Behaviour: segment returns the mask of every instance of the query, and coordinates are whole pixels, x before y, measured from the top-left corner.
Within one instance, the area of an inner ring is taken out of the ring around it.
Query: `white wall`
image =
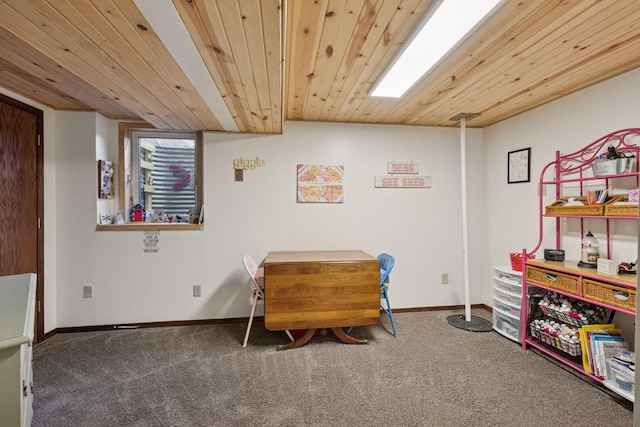
[[[142,250],[142,232],[96,232],[96,143],[106,131],[115,145],[115,126],[106,125],[92,113],[58,113],[57,151],[58,257],[57,327],[194,319],[241,317],[248,316],[248,285],[240,259],[246,252],[261,261],[269,250],[337,249],[360,248],[375,255],[386,250],[397,258],[393,278],[392,304],[398,308],[464,304],[462,265],[460,197],[459,130],[417,127],[289,122],[282,136],[206,133],[204,144],[204,196],[206,209],[205,231],[161,231],[159,254],[145,254]],[[300,163],[345,165],[345,202],[341,204],[296,204],[296,165]],[[470,215],[475,215],[469,229],[471,253],[482,253],[482,200],[482,130],[467,129],[469,171]],[[420,163],[420,174],[432,176],[431,189],[374,189],[373,176],[386,174],[386,162],[394,160],[412,160]],[[245,182],[234,182],[233,160],[240,157],[250,158],[258,156],[266,162],[265,167],[245,172]],[[481,256],[470,258],[472,279],[477,277],[483,263]],[[482,301],[483,288],[472,280],[472,303]],[[82,286],[93,285],[93,299],[82,299]],[[191,285],[201,283],[203,298],[192,298]],[[440,273],[449,273],[450,285],[440,285]],[[116,157],[118,152],[110,148],[101,153]]]

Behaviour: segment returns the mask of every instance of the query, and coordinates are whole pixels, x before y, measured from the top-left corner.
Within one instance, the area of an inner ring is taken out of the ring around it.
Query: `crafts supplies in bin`
[[[579,333],[577,329],[548,319],[536,319],[530,323],[530,327],[531,335],[541,341],[573,356],[577,356],[581,355],[581,347]]]
[[[522,253],[512,252],[510,254],[511,268],[515,271],[522,271]],[[527,254],[527,259],[535,259],[535,254]]]
[[[621,174],[632,172],[634,168],[635,156],[632,152],[616,152],[614,151],[602,156],[600,158],[593,161],[592,166],[593,176],[599,176]]]
[[[637,201],[634,202],[630,200],[629,196],[618,196],[613,202],[605,206],[604,213],[605,216],[638,216],[638,207],[639,205]]]
[[[602,193],[598,193],[597,200],[594,192],[593,196],[593,200],[588,197],[572,197],[562,198],[545,207],[545,215],[573,215],[588,216],[590,215],[599,216],[603,215],[605,207],[618,198],[606,195],[602,199]],[[602,201],[599,203],[591,203],[598,200]]]
[[[604,321],[607,313],[603,307],[598,306],[563,296],[554,292],[547,292],[538,303],[539,308],[544,315],[564,323],[575,327],[579,327],[590,324],[595,324]]]

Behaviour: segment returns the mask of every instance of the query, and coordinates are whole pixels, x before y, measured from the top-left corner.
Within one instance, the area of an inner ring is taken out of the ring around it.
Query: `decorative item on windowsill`
[[[125,223],[124,217],[120,211],[118,211],[116,215],[115,222],[115,224],[122,225],[126,224]]]
[[[131,208],[130,213],[130,221],[133,222],[144,222],[146,218],[146,214],[144,208],[141,204],[136,204]]]
[[[517,271],[522,271],[522,252],[511,252],[510,255],[511,266],[512,270]],[[535,259],[535,254],[527,254],[527,259]]]
[[[160,210],[160,209],[154,211],[154,216],[152,222],[156,223],[160,223],[165,222],[165,215],[164,210]]]
[[[598,240],[594,237],[590,230],[585,237],[582,242],[582,256],[581,261],[578,262],[578,267],[593,268],[597,268],[597,261],[599,257],[599,244]]]
[[[194,224],[198,224],[200,221],[200,211],[197,209],[191,209],[186,213],[188,213],[189,219],[189,223]]]

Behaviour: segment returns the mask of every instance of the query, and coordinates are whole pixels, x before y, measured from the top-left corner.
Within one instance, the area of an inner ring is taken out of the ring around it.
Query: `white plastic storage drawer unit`
[[[521,324],[520,320],[521,310],[522,288],[522,273],[513,270],[509,267],[503,266],[495,266],[493,270],[493,329],[502,335],[516,342],[521,342]]]

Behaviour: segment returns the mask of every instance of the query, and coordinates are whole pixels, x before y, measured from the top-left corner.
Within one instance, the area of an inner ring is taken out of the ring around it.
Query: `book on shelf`
[[[594,375],[602,379],[613,379],[608,377],[607,372],[607,360],[613,357],[622,351],[628,349],[628,343],[624,341],[624,337],[618,336],[597,335],[593,337],[595,347],[594,353],[595,369]]]
[[[588,374],[593,374],[594,370],[593,357],[593,350],[591,339],[594,334],[605,335],[620,335],[620,330],[615,331],[615,324],[595,324],[593,325],[585,325],[578,330],[581,344],[583,368]]]
[[[596,345],[597,340],[609,340],[615,338],[621,337],[621,330],[613,328],[605,331],[594,330],[592,331],[587,331],[587,339],[591,373],[595,376],[600,377],[600,360],[598,352],[597,343]]]

